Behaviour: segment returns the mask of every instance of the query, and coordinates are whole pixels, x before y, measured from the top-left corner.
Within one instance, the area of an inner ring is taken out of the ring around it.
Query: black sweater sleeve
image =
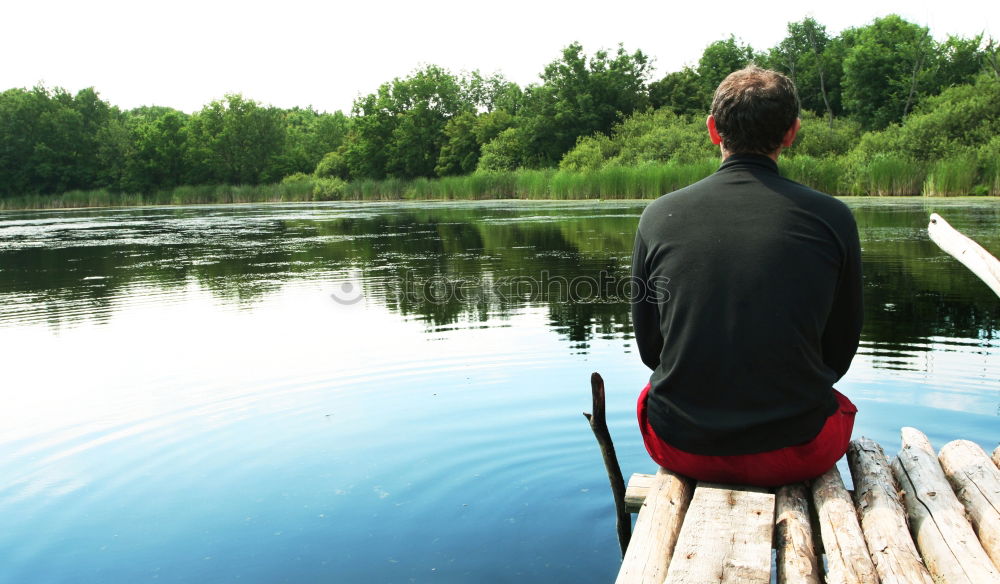
[[[639,353],[642,361],[651,369],[656,369],[660,362],[660,357],[664,341],[659,327],[660,323],[659,309],[656,300],[656,296],[650,286],[646,265],[647,248],[639,230],[637,230],[634,247],[632,262],[632,297],[631,302],[633,326]]]
[[[838,380],[847,372],[858,347],[863,321],[862,282],[861,253],[856,223],[851,219],[849,232],[845,242],[846,254],[838,282],[836,293],[822,338],[823,361],[836,372]]]

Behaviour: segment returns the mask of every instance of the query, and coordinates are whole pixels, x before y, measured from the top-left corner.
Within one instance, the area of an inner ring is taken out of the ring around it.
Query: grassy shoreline
[[[614,166],[583,172],[551,169],[480,173],[433,179],[420,178],[411,180],[395,179],[345,181],[301,175],[286,178],[282,183],[266,185],[214,185],[182,186],[150,194],[114,193],[106,190],[72,191],[55,195],[31,195],[0,199],[0,210],[52,209],[165,205],[334,201],[535,199],[540,200],[651,199],[690,184],[712,173],[718,168],[719,160],[714,158],[686,164],[670,163],[628,167]],[[815,158],[801,155],[779,159],[782,175],[825,192],[839,196],[927,196],[944,197],[978,195],[1000,196],[1000,172],[996,169],[982,170],[972,161],[961,158],[927,162],[887,157],[856,164],[846,158]]]

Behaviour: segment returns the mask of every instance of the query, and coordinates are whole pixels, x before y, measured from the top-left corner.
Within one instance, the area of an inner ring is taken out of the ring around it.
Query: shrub
[[[347,183],[342,179],[334,177],[328,178],[317,178],[312,181],[312,200],[317,201],[325,201],[342,200],[346,192]]]

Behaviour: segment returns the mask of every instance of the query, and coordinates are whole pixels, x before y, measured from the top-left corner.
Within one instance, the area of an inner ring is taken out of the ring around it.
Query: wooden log
[[[854,497],[862,529],[872,561],[883,584],[933,584],[932,579],[917,551],[906,524],[906,517],[888,461],[880,445],[866,437],[851,442],[847,454],[850,469],[854,484]]]
[[[767,584],[770,579],[770,554],[774,521],[774,496],[761,489],[750,487],[734,487],[709,483],[699,483],[686,516],[664,584],[754,583]]]
[[[892,469],[904,494],[904,502],[910,522],[910,527],[925,563],[934,578],[952,584],[1000,584],[1000,576],[983,549],[964,514],[964,509],[950,488],[932,447],[925,435],[913,428],[902,428],[902,450],[892,463]]]
[[[878,576],[869,554],[851,498],[844,486],[838,469],[834,467],[813,481],[812,492],[819,520],[822,542],[826,552],[827,564],[826,580],[828,584],[878,584]]]
[[[623,559],[631,536],[631,516],[626,508],[625,499],[625,485],[609,430],[606,423],[605,410],[605,390],[603,378],[595,371],[591,376],[592,399],[593,413],[583,413],[590,425],[599,445],[611,488],[616,510],[616,524],[621,553]]]
[[[630,513],[638,513],[650,489],[655,481],[655,475],[651,474],[633,473],[630,477],[626,487],[625,499],[626,507]]]
[[[821,584],[822,576],[814,546],[808,499],[808,490],[802,482],[780,487],[775,494],[776,514],[775,527],[776,531],[777,579],[778,584]]]
[[[928,227],[928,233],[930,237],[940,248],[963,264],[988,285],[996,294],[1000,297],[1000,262],[987,251],[974,241],[953,228],[938,214],[932,213]]]
[[[995,567],[1000,568],[1000,472],[980,446],[968,440],[956,440],[947,444],[941,449],[938,458],[942,468],[957,497],[966,510],[971,524],[985,551],[992,561]]]
[[[637,517],[631,540],[615,584],[662,584],[667,572],[688,506],[691,500],[694,487],[691,480],[662,468],[656,474],[654,484],[650,488]]]

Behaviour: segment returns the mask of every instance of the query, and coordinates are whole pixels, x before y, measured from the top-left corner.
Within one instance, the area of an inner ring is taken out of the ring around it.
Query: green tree
[[[983,39],[981,34],[970,38],[963,38],[950,34],[946,41],[939,46],[940,56],[937,73],[936,84],[939,89],[944,89],[952,86],[971,83],[975,81],[976,75],[983,70],[985,53],[980,49]]]
[[[464,112],[451,118],[446,124],[443,130],[446,141],[442,147],[435,168],[435,172],[438,176],[442,176],[472,173],[476,168],[480,154],[481,145],[477,138],[475,131],[477,123],[477,117],[471,112]]]
[[[812,18],[808,17],[799,22],[792,22],[787,24],[787,36],[775,47],[769,51],[767,62],[770,67],[785,73],[795,82],[803,109],[818,113],[825,113],[831,128],[835,111],[839,111],[840,61],[837,57],[838,53],[824,27]]]
[[[380,178],[390,175],[405,178],[434,176],[440,152],[446,141],[444,127],[453,116],[474,110],[474,104],[470,103],[459,79],[440,67],[430,65],[403,79],[397,78],[380,86],[377,92],[356,100],[353,111],[355,116],[344,155],[353,177]]]
[[[189,151],[197,163],[201,163],[208,174],[202,178],[209,182],[236,184],[256,184],[277,180],[282,176],[278,158],[284,149],[286,132],[281,111],[275,108],[263,106],[238,94],[229,94],[222,100],[214,101],[192,116],[189,124],[192,147]]]
[[[522,133],[519,129],[514,127],[504,130],[492,140],[482,146],[482,153],[478,162],[477,171],[487,172],[492,171],[507,171],[516,169],[524,165],[523,157],[526,150]]]
[[[81,90],[75,97],[60,88],[48,89],[39,85],[31,89],[11,89],[0,94],[0,194],[7,196],[34,193],[60,193],[68,190],[102,187],[101,181],[108,178],[102,174],[99,137],[111,118],[114,110],[91,88]]]
[[[573,147],[580,136],[609,131],[613,125],[635,111],[643,109],[649,104],[645,86],[650,70],[649,59],[640,51],[629,53],[620,45],[613,55],[604,50],[597,51],[591,58],[587,58],[580,43],[573,43],[564,49],[561,58],[547,65],[541,76],[543,83],[539,86],[530,86],[526,92],[519,123],[527,150],[525,159],[546,166],[556,164],[563,154]]]
[[[209,175],[210,170],[193,171],[189,166],[189,132],[187,126],[190,116],[180,111],[169,108],[144,108],[130,112],[128,118],[133,144],[132,152],[128,158],[126,174],[123,187],[128,190],[134,189],[146,193],[172,188],[190,181],[196,177]]]
[[[755,61],[756,56],[751,46],[738,42],[734,35],[730,35],[729,39],[716,41],[705,48],[696,69],[697,73],[702,85],[702,91],[711,98],[715,90],[724,78],[734,71],[741,69]]]
[[[843,34],[848,46],[844,60],[843,99],[845,109],[867,129],[880,129],[903,118],[921,97],[933,88],[933,72],[938,49],[926,28],[906,21],[897,15],[889,15],[863,27],[847,31]]]
[[[665,107],[679,115],[691,114],[706,115],[710,107],[711,93],[705,91],[703,84],[697,72],[690,67],[685,67],[680,71],[669,73],[661,79],[649,84],[649,99],[653,108]]]
[[[287,176],[298,172],[307,173],[312,172],[325,154],[336,151],[344,142],[349,129],[350,119],[339,111],[330,114],[317,112],[311,108],[296,108],[282,112],[286,129],[286,136],[284,149],[276,162],[281,176]]]

